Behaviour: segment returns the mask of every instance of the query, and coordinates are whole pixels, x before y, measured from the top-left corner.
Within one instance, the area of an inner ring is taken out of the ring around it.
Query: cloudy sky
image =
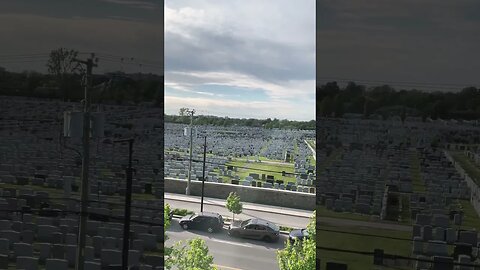
[[[94,73],[102,73],[108,71],[122,70],[126,72],[149,72],[161,74],[163,69],[163,1],[155,0],[148,1],[124,0],[85,0],[81,1],[47,0],[40,1],[36,0],[0,0],[0,33],[1,37],[0,48],[0,65],[8,70],[20,71],[27,70],[46,71],[45,65],[49,52],[53,49],[63,47],[88,53],[92,52],[99,53],[99,67],[94,69]],[[89,54],[85,54],[80,56],[84,58]]]
[[[407,82],[435,84],[435,90],[441,90],[440,87],[449,88],[473,84],[480,87],[478,73],[480,66],[480,1],[476,0],[406,0],[396,1],[374,0],[322,0],[317,2],[317,78],[351,78],[359,80],[384,81],[402,83]]]
[[[315,0],[231,0],[227,1],[211,0],[165,0],[165,110],[167,114],[177,114],[180,107],[188,107],[195,108],[199,114],[247,118],[274,118],[300,120],[311,120],[315,118]]]

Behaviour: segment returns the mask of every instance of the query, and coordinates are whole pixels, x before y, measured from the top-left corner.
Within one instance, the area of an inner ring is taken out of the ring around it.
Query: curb
[[[279,231],[279,233],[284,235],[288,235],[291,234],[287,231]],[[231,223],[227,221],[224,221],[224,227],[223,227],[225,230],[226,226],[228,227]],[[184,216],[177,215],[173,215],[173,219],[174,218],[180,219],[184,217]],[[291,229],[295,229],[297,228],[293,228]]]
[[[248,210],[261,212],[275,214],[282,214],[278,212],[269,211],[261,209],[257,209],[254,207],[244,206],[243,209]],[[180,198],[164,198],[164,200],[170,200],[188,202],[193,203],[194,201],[186,199]],[[225,207],[224,205],[220,204],[213,203],[204,201],[204,204],[217,206],[221,206]],[[303,215],[293,214],[288,214],[288,216],[291,216],[303,218],[310,218]]]

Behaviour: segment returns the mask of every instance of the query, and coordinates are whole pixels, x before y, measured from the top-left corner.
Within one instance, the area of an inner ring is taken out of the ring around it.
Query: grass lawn
[[[238,168],[237,174],[242,180],[251,173],[264,174],[269,175],[273,175],[276,180],[282,179],[286,182],[296,182],[295,177],[293,176],[282,176],[282,171],[289,173],[294,173],[294,168],[293,164],[271,164],[259,162],[248,162],[239,160],[235,160],[227,163],[226,165],[241,167],[245,168]],[[261,170],[276,171],[274,172],[266,172]]]
[[[418,157],[418,153],[417,150],[414,150],[410,157],[411,174],[413,179],[412,178],[413,186],[413,191],[416,193],[424,193],[426,189],[425,188],[425,184],[422,182],[421,171],[420,161]]]
[[[343,150],[341,148],[337,148],[332,152],[330,156],[325,159],[321,160],[320,159],[320,164],[318,169],[317,167],[317,174],[319,177],[326,168],[327,168],[336,160],[341,156]]]
[[[393,237],[407,239],[411,239],[411,233],[393,230],[375,229],[360,227],[344,227],[340,228],[326,225],[317,226],[317,246],[323,247],[344,249],[365,252],[373,252],[374,248],[379,248],[383,249],[385,253],[392,254],[396,254],[406,256],[410,256],[411,246],[409,241],[381,238],[384,237]],[[321,269],[325,269],[327,261],[347,263],[349,269],[357,270],[369,269],[373,269],[373,256],[368,256],[356,254],[319,250],[320,259],[322,263]],[[334,232],[322,231],[322,229],[333,230],[337,231],[375,235],[380,237],[356,235]],[[394,269],[392,268],[380,268],[383,269]]]
[[[325,217],[336,218],[353,220],[364,221],[373,221],[378,220],[378,217],[376,218],[373,216],[354,213],[341,212],[337,212],[330,210],[326,209],[326,207],[322,205],[317,205],[316,208],[316,212],[318,217]]]
[[[462,226],[462,229],[476,229],[476,230],[480,229],[480,218],[473,207],[469,201],[462,200],[458,202],[461,204],[461,205],[464,212],[464,218]]]
[[[478,184],[480,184],[480,168],[473,162],[462,152],[454,151],[456,152],[450,152],[451,156],[453,157],[455,161],[460,163],[461,166],[472,179],[474,181]]]

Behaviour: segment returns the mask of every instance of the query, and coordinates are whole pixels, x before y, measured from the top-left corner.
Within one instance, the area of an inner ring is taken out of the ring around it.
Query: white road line
[[[213,239],[209,239],[210,241],[222,243],[227,244],[240,246],[249,248],[253,248],[253,246],[246,244],[234,242],[227,241],[223,240]]]
[[[220,265],[213,264],[213,266],[214,266],[221,269],[232,270],[243,270],[243,269],[231,267]]]

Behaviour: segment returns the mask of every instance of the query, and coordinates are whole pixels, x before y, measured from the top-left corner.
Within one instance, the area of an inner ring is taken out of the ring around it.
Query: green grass
[[[376,248],[383,249],[385,253],[392,254],[396,254],[406,256],[410,256],[411,246],[409,241],[382,238],[382,236],[387,237],[391,237],[407,239],[411,239],[411,233],[392,230],[378,229],[374,229],[363,227],[343,227],[340,229],[337,227],[325,225],[317,225],[317,246],[331,248],[345,249],[366,252],[372,252]],[[325,269],[325,264],[329,261],[345,263],[348,265],[348,269],[358,270],[369,269],[373,269],[373,256],[369,256],[331,251],[320,250],[318,251],[322,265],[321,269]],[[327,231],[322,231],[322,229],[332,230],[345,232],[374,235],[381,237],[364,236],[362,235],[356,235]],[[395,269],[393,268],[381,268],[384,269]]]
[[[474,181],[478,184],[480,184],[480,168],[472,161],[462,152],[455,151],[457,152],[450,152],[451,156],[453,157],[456,162],[460,163],[461,166],[472,179]]]
[[[332,152],[330,156],[323,160],[320,160],[320,164],[318,169],[317,167],[317,175],[321,175],[323,171],[327,168],[336,160],[341,156],[343,150],[341,148],[337,148]]]
[[[233,161],[229,162],[225,165],[240,167],[245,167],[243,168],[238,168],[237,174],[242,180],[251,173],[271,175],[277,180],[282,179],[286,182],[296,182],[295,177],[291,176],[282,176],[282,171],[289,173],[294,173],[294,168],[293,164],[271,164],[259,162],[249,162],[238,160]],[[266,172],[260,170],[267,170],[273,172]]]
[[[409,196],[407,195],[402,195],[400,196],[402,203],[402,210],[400,214],[401,223],[404,224],[411,224],[411,220],[410,203]]]
[[[307,141],[315,150],[316,146],[316,141],[314,140],[307,140]]]
[[[195,213],[194,212],[186,209],[182,209],[176,208],[172,210],[172,211],[174,215],[185,216],[191,214]]]
[[[373,216],[354,213],[341,212],[337,212],[330,210],[326,209],[326,207],[322,205],[318,205],[317,204],[316,209],[317,216],[322,217],[326,217],[344,219],[354,220],[361,221],[374,221],[378,220],[378,217],[376,218]]]
[[[480,229],[480,219],[477,213],[474,208],[469,201],[462,200],[460,203],[464,212],[464,218],[462,226],[462,229],[476,229],[476,230]]]
[[[251,161],[257,160],[264,161],[281,162],[282,162],[283,164],[284,160],[275,159],[271,159],[263,156],[246,156],[244,157],[235,159],[238,161],[246,161],[247,159]]]
[[[410,160],[411,171],[413,187],[413,191],[416,193],[423,193],[426,191],[425,184],[422,182],[421,171],[420,161],[418,157],[418,153],[417,150],[413,150],[416,152],[411,153]]]

